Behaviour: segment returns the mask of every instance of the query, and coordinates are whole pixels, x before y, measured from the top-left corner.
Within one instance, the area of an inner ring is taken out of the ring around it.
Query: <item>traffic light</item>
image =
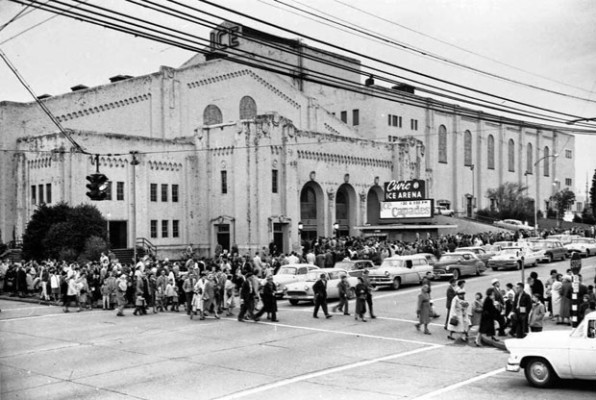
[[[86,186],[89,190],[86,194],[91,200],[100,201],[105,200],[107,196],[108,182],[108,178],[102,174],[97,173],[95,174],[89,175],[85,178],[90,182]]]

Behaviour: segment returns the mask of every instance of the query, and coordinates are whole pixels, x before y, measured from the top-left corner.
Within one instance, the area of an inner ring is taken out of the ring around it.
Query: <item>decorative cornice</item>
[[[326,123],[324,123],[324,127],[330,132],[337,135],[340,135],[340,132],[335,129],[328,124]]]
[[[42,157],[32,160],[27,160],[27,164],[28,168],[33,169],[49,168],[52,164],[52,157],[50,156],[44,156],[46,157]]]
[[[149,168],[152,170],[161,170],[179,172],[182,168],[182,164],[180,163],[161,161],[148,161]]]
[[[195,81],[187,83],[187,87],[191,89],[224,81],[244,76],[249,76],[268,89],[276,95],[297,109],[301,108],[300,104],[293,100],[292,97],[286,94],[265,79],[251,70],[246,69],[244,70],[236,71]]]
[[[325,162],[358,165],[370,167],[391,168],[392,162],[391,160],[382,160],[371,158],[358,157],[328,153],[299,150],[297,152],[299,159],[306,159]]]
[[[150,93],[140,95],[136,96],[127,98],[113,102],[107,103],[97,106],[92,107],[85,109],[57,116],[57,120],[60,122],[66,121],[83,117],[93,114],[101,113],[113,109],[123,107],[139,102],[148,100],[152,97]]]

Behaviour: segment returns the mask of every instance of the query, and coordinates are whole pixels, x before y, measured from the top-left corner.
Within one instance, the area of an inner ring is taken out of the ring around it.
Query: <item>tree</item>
[[[533,204],[534,200],[527,195],[527,187],[517,183],[511,182],[507,182],[494,189],[488,189],[486,193],[487,197],[495,201],[497,205],[498,211],[493,213],[492,217],[501,219],[510,218],[525,221],[533,220],[534,208]]]
[[[596,216],[596,169],[595,171],[592,180],[592,185],[589,192],[590,203],[593,217],[594,216]]]
[[[95,206],[84,204],[72,207],[63,202],[53,206],[40,205],[34,213],[26,229],[23,239],[23,258],[38,260],[46,258],[64,259],[68,261],[75,261],[84,251],[88,239],[92,237],[106,238],[106,221]]]
[[[565,188],[551,196],[551,200],[554,204],[554,206],[558,214],[558,218],[562,219],[565,213],[571,206],[575,201],[575,196],[574,192],[567,188]]]

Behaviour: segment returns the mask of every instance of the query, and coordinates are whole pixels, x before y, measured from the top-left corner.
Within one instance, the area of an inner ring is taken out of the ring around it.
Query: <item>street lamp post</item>
[[[337,239],[338,236],[339,238],[339,223],[336,221],[333,225],[334,233]]]
[[[472,173],[472,190],[471,209],[471,213],[470,217],[474,218],[475,198],[475,172],[474,164],[470,164],[470,169]]]
[[[538,201],[539,197],[538,186],[538,180],[540,179],[538,166],[541,161],[547,158],[557,158],[560,154],[554,154],[552,155],[546,155],[538,159],[534,164],[536,168],[536,186],[535,190],[536,194],[534,204],[534,229],[537,235],[539,235],[538,216]],[[529,171],[525,172],[529,174]]]

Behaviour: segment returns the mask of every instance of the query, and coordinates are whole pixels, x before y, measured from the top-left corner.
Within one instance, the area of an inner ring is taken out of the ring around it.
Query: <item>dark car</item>
[[[463,252],[468,251],[474,253],[480,260],[484,262],[485,266],[488,266],[488,263],[491,258],[496,254],[492,251],[488,251],[484,248],[479,246],[472,246],[470,247],[464,247],[458,248],[454,251],[459,252]]]
[[[433,267],[433,271],[436,277],[443,278],[450,278],[459,279],[459,277],[466,275],[479,275],[486,270],[486,266],[473,252],[456,252],[452,253],[445,253]]]
[[[538,254],[538,261],[547,262],[552,262],[555,260],[564,260],[567,258],[568,250],[559,240],[546,239],[532,242],[531,246],[534,251]]]
[[[340,261],[335,264],[333,268],[339,268],[347,270],[350,276],[358,277],[362,276],[364,270],[369,270],[375,267],[371,260],[350,260],[348,261]]]

